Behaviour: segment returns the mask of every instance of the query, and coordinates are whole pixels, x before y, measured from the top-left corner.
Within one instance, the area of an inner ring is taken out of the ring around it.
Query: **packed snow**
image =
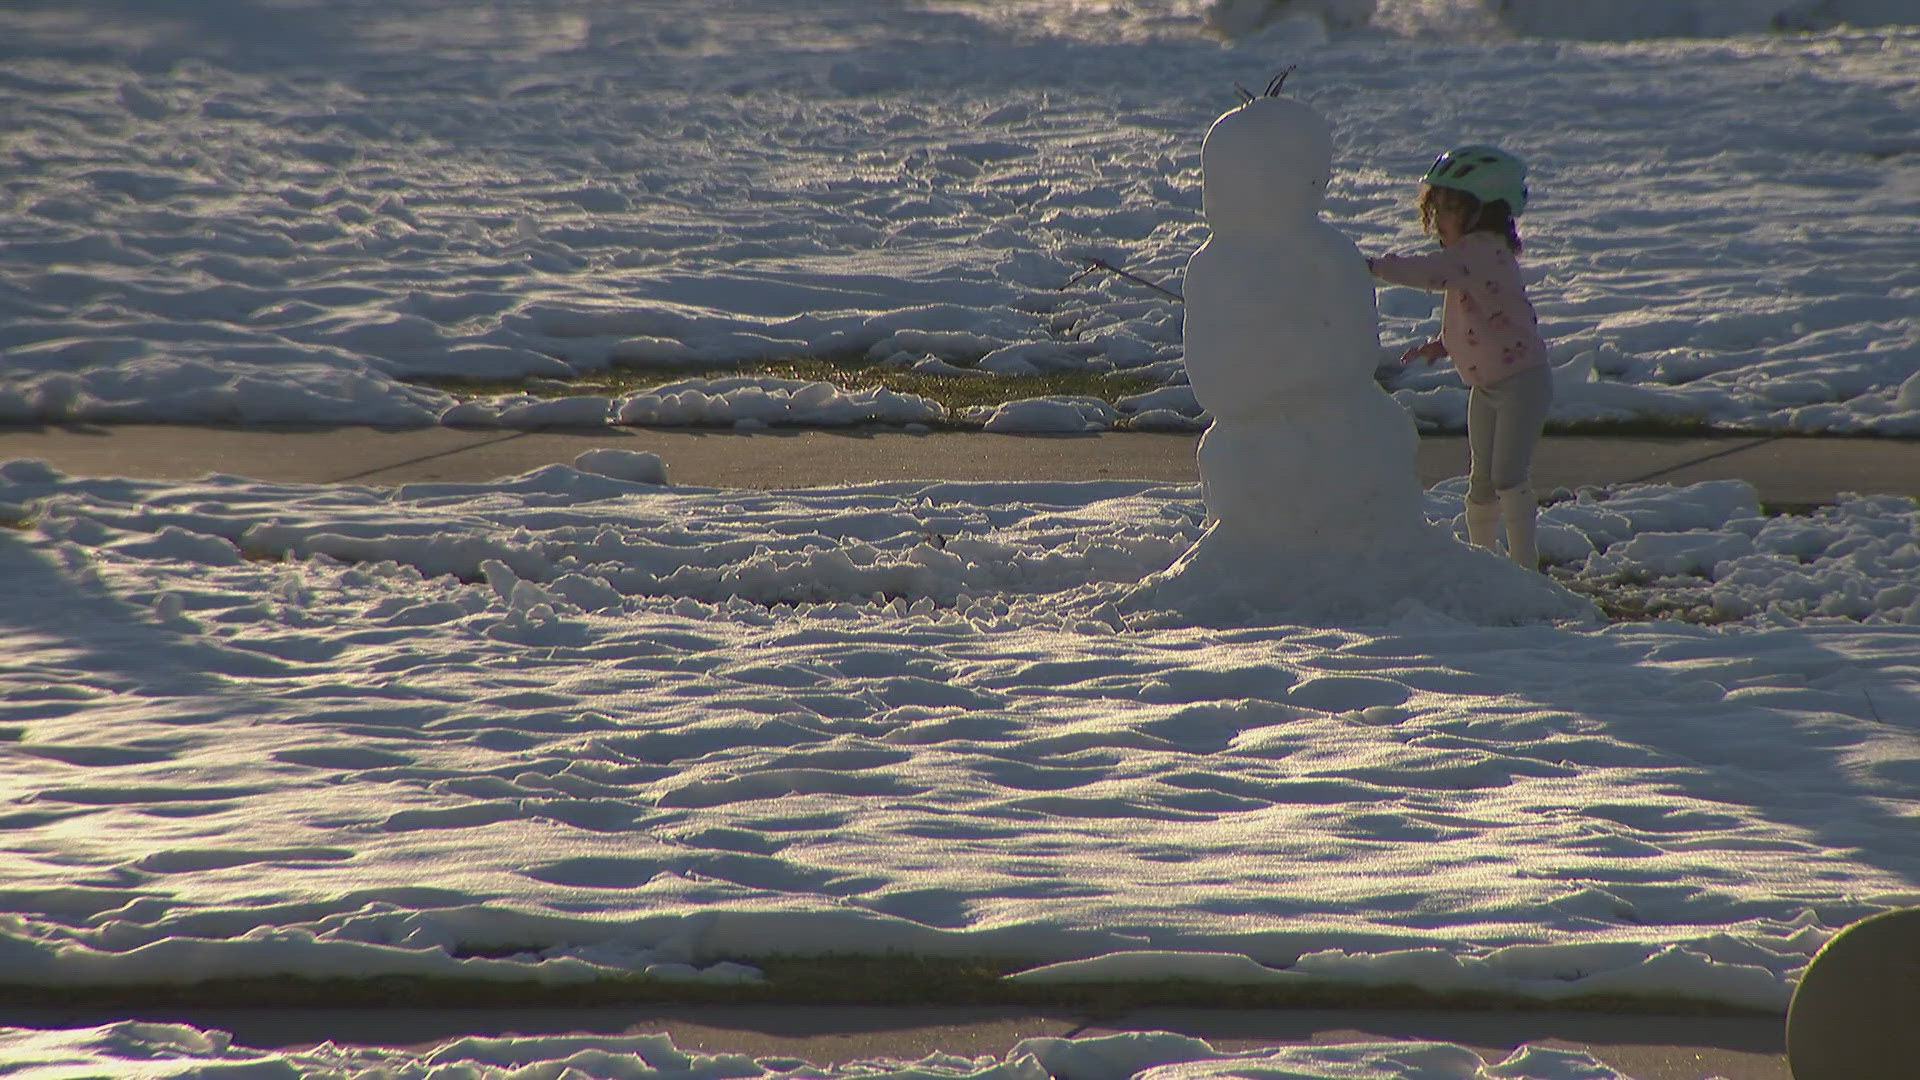
[[[1920,434],[1920,135],[1920,32],[1909,0],[1507,0],[859,0],[845,3],[438,0],[204,0],[171,6],[95,0],[16,0],[0,7],[0,173],[0,420],[290,421],[483,425],[986,424],[991,430],[1197,429],[1205,419],[1190,395],[1121,404],[1045,400],[957,414],[928,399],[716,372],[744,362],[793,356],[852,358],[991,377],[1037,371],[1127,371],[1182,389],[1181,304],[1104,271],[1062,288],[1096,257],[1179,291],[1185,260],[1203,238],[1197,153],[1208,123],[1283,65],[1300,65],[1291,88],[1332,119],[1337,149],[1328,220],[1370,251],[1416,245],[1412,183],[1441,147],[1496,140],[1533,165],[1527,270],[1559,370],[1555,421],[1654,419],[1773,431]],[[1424,428],[1460,429],[1466,395],[1447,372],[1399,371],[1390,360],[1438,324],[1432,296],[1386,288],[1382,379]],[[415,379],[567,380],[633,364],[662,369],[660,390],[537,401],[517,394],[465,402]]]
[[[1026,963],[1029,981],[1156,978],[1503,993],[1549,1001],[1596,993],[1685,997],[1779,1011],[1808,960],[1841,926],[1919,900],[1913,717],[1920,714],[1920,515],[1910,500],[1851,498],[1810,518],[1764,518],[1745,483],[1583,489],[1543,511],[1564,584],[1637,582],[1738,622],[1473,626],[1410,602],[1385,617],[1218,628],[1119,608],[1203,532],[1198,488],[1137,483],[903,484],[780,492],[672,488],[657,457],[598,452],[496,484],[310,488],[215,476],[190,484],[68,478],[32,461],[0,465],[0,563],[11,590],[0,751],[9,773],[0,950],[10,983],[96,987],[268,974],[578,981],[629,973],[717,983],[758,980],[753,958],[772,953],[988,954]],[[793,1066],[688,1057],[656,1042],[604,1038],[459,1041],[427,1051],[255,1051],[186,1027],[125,1024],[67,1032],[0,1031],[10,1062],[84,1064],[90,1075],[194,1075],[247,1062],[271,1076],[408,1067],[487,1077],[530,1062],[616,1077],[640,1067],[747,1078]],[[1528,1048],[1496,1067],[1453,1047],[1314,1048],[1240,1059],[1183,1044],[1150,1065],[1307,1077],[1612,1077],[1583,1056]],[[999,1060],[874,1063],[863,1074],[1123,1077],[1145,1066],[1076,1044]],[[1423,497],[1434,526],[1459,528],[1460,480]]]
[[[1404,1042],[1285,1048],[1239,1053],[1218,1051],[1203,1041],[1168,1033],[1025,1039],[1002,1058],[937,1053],[915,1061],[873,1059],[824,1068],[785,1058],[752,1059],[738,1054],[709,1055],[682,1051],[666,1036],[462,1038],[419,1050],[322,1045],[304,1050],[273,1052],[237,1047],[225,1033],[176,1024],[126,1022],[89,1029],[49,1033],[0,1031],[0,1048],[24,1077],[73,1075],[61,1070],[84,1066],[89,1077],[212,1079],[242,1075],[259,1078],[432,1076],[438,1080],[486,1080],[561,1076],[586,1080],[770,1080],[798,1077],[809,1080],[1226,1080],[1626,1080],[1585,1053],[1524,1046],[1503,1062],[1488,1064],[1471,1050],[1447,1044]]]
[[[10,981],[106,985],[243,975],[408,973],[569,981],[633,971],[717,981],[757,978],[751,958],[777,952],[988,954],[1029,962],[1044,979],[1203,972],[1229,953],[1242,977],[1563,997],[1598,992],[1681,996],[1779,1010],[1808,958],[1841,925],[1917,899],[1913,719],[1920,704],[1920,513],[1909,499],[1851,498],[1810,518],[1764,517],[1744,482],[1581,490],[1542,511],[1559,581],[1598,593],[1620,580],[1680,596],[1716,622],[1470,624],[1409,600],[1374,615],[1201,625],[1175,612],[1122,610],[1204,530],[1198,488],[1140,483],[918,483],[775,492],[667,487],[657,459],[594,454],[497,483],[306,487],[213,476],[189,484],[67,477],[33,461],[0,465],[10,671],[2,727],[11,776],[1,947]],[[1435,526],[1459,528],[1459,480],[1423,496]]]

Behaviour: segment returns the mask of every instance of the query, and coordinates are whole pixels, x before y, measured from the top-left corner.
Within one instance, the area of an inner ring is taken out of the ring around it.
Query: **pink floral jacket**
[[[1518,260],[1503,238],[1491,233],[1475,231],[1436,252],[1423,254],[1389,254],[1367,260],[1374,276],[1389,283],[1446,293],[1440,337],[1463,381],[1470,386],[1487,386],[1548,361],[1546,347],[1538,330],[1536,314],[1526,294]]]

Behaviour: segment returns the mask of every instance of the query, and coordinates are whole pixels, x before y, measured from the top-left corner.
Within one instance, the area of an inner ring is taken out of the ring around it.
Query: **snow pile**
[[[1070,398],[1030,398],[1007,403],[991,408],[982,424],[983,431],[1003,433],[1083,433],[1112,429],[1119,412],[1102,400],[1082,397]]]
[[[1811,516],[1760,517],[1757,512],[1713,526],[1643,532],[1590,555],[1579,570],[1588,579],[1705,583],[1706,598],[1717,617],[1775,622],[1826,618],[1920,624],[1920,507],[1906,497],[1848,495],[1835,506],[1818,508]],[[1548,517],[1569,522],[1607,504],[1584,503]]]
[[[1489,1065],[1464,1047],[1432,1043],[1377,1043],[1222,1052],[1200,1040],[1163,1032],[1076,1038],[1037,1038],[1020,1041],[1004,1059],[937,1053],[913,1062],[882,1058],[826,1067],[787,1059],[754,1060],[738,1054],[709,1055],[679,1050],[667,1035],[468,1037],[425,1048],[394,1049],[324,1044],[307,1049],[275,1052],[240,1048],[226,1033],[183,1025],[129,1021],[87,1029],[45,1032],[0,1028],[0,1049],[18,1068],[84,1068],[89,1076],[207,1078],[244,1074],[258,1077],[431,1075],[449,1080],[561,1075],[589,1080],[666,1076],[682,1080],[768,1080],[795,1075],[847,1080],[1050,1080],[1210,1080],[1215,1076],[1275,1080],[1424,1080],[1441,1075],[1464,1080],[1626,1080],[1587,1055],[1567,1050],[1522,1047],[1503,1063]]]
[[[1330,34],[1385,33],[1421,38],[1480,40],[1525,37],[1622,41],[1674,37],[1708,37],[1831,29],[1843,25],[1864,27],[1920,23],[1912,6],[1899,0],[1618,0],[1602,5],[1573,0],[1166,0],[1157,3],[1045,4],[1040,0],[1000,0],[981,16],[1006,22],[1024,20],[1052,33],[1086,35],[1103,32],[1139,37],[1189,33],[1194,19],[1209,32],[1243,44],[1267,40],[1320,43]]]
[[[600,448],[577,454],[572,467],[580,472],[606,476],[614,479],[660,485],[668,484],[667,466],[657,454],[608,448]]]
[[[743,429],[785,424],[830,427],[881,424],[907,426],[945,420],[945,408],[922,397],[875,388],[849,390],[824,382],[764,377],[678,380],[644,392],[615,398],[587,395],[554,399],[521,395],[471,401],[452,406],[438,414],[439,421],[447,425],[522,428],[557,427],[597,427],[612,424],[644,426],[725,426]]]
[[[0,503],[53,539],[223,567],[261,558],[323,558],[420,575],[495,582],[502,595],[555,591],[562,606],[591,612],[648,596],[727,604],[923,604],[998,623],[1029,593],[1036,601],[1012,617],[1065,626],[1093,611],[1100,620],[1180,621],[1181,595],[1164,587],[1165,572],[1209,532],[1193,488],[1142,483],[884,483],[819,494],[664,490],[668,466],[653,454],[602,450],[493,484],[425,483],[386,489],[289,487],[214,476],[205,487],[136,481],[70,479],[35,461],[0,464]],[[1557,575],[1598,591],[1613,581],[1708,598],[1717,619],[1769,627],[1825,617],[1873,623],[1917,623],[1911,572],[1920,561],[1920,510],[1907,498],[1850,496],[1809,516],[1764,517],[1750,484],[1718,480],[1677,488],[1656,483],[1584,488],[1542,508],[1542,551]],[[1374,625],[1454,610],[1417,601],[1456,587],[1448,582],[1416,583],[1396,594],[1397,575],[1363,584],[1298,572],[1327,552],[1303,549],[1270,560],[1294,581],[1279,612],[1249,604],[1239,621]],[[1419,504],[1423,528],[1464,537],[1462,478],[1436,485]],[[1502,580],[1491,571],[1467,575],[1460,591],[1498,589]],[[629,504],[638,512],[606,518],[570,507]],[[273,500],[291,490],[309,510],[289,514]],[[1155,608],[1141,584],[1162,585],[1170,609]],[[200,512],[189,493],[203,489],[220,512]],[[1453,617],[1473,621],[1474,605],[1463,599]],[[1433,576],[1432,560],[1412,569]],[[1578,605],[1566,617],[1592,617]]]
[[[619,424],[668,425],[730,423],[736,426],[779,422],[828,426],[928,423],[944,419],[944,408],[919,396],[899,394],[876,388],[849,392],[825,383],[775,379],[736,378],[675,383],[620,401],[614,410]]]
[[[1657,984],[1673,998],[1732,999],[1760,1009],[1778,1006],[1781,988],[1777,976],[1760,966],[1731,965],[1697,949],[1678,946],[1651,952],[1603,942],[1591,945],[1522,945],[1497,950],[1485,956],[1462,956],[1434,946],[1375,954],[1353,954],[1341,949],[1307,953],[1283,968],[1264,966],[1241,954],[1154,951],[1116,952],[1093,958],[1047,965],[1009,976],[1014,982],[1043,984],[1106,983],[1176,979],[1233,985],[1300,986],[1315,982],[1374,987],[1417,986],[1435,991],[1509,994],[1549,1001],[1618,992],[1631,996]]]
[[[1411,35],[1486,35],[1622,41],[1677,37],[1707,38],[1746,34],[1830,29],[1842,25],[1867,26],[1916,23],[1920,16],[1899,0],[1615,0],[1603,6],[1570,0],[1358,0],[1344,0],[1348,10],[1363,2],[1370,10],[1371,26]],[[1277,0],[1276,7],[1309,6],[1329,0]],[[1331,0],[1335,26],[1340,23],[1342,0]]]

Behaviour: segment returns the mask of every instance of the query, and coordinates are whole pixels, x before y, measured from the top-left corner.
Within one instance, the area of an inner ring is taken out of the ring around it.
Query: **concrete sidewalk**
[[[202,427],[147,425],[0,427],[0,461],[36,457],[71,475],[190,480],[216,471],[270,481],[391,485],[422,481],[484,482],[556,463],[571,463],[581,452],[604,447],[653,452],[666,462],[671,481],[682,486],[781,489],[906,480],[1135,480],[1197,482],[1196,435],[1112,433],[1079,436],[1003,435],[972,432],[776,431],[745,434],[728,431],[630,428],[521,431],[428,428],[389,430],[359,427]],[[1735,478],[1754,483],[1764,503],[1790,507],[1829,503],[1842,491],[1920,496],[1920,440],[1758,437],[1700,438],[1622,438],[1579,436],[1547,438],[1535,458],[1535,486],[1543,495],[1561,486],[1643,481],[1682,483]],[[1469,452],[1461,436],[1428,436],[1421,441],[1417,468],[1425,484],[1464,474]]]
[[[0,1008],[0,1025],[77,1028],[127,1019],[186,1023],[231,1032],[237,1044],[264,1050],[303,1047],[330,1040],[342,1045],[417,1046],[464,1036],[669,1034],[679,1049],[698,1053],[796,1058],[824,1065],[878,1058],[916,1060],[936,1051],[966,1056],[1003,1055],[1022,1039],[1040,1036],[1094,1036],[1129,1031],[1170,1031],[1204,1039],[1222,1052],[1288,1045],[1414,1040],[1456,1043],[1473,1049],[1490,1062],[1500,1062],[1522,1043],[1581,1050],[1635,1080],[1793,1080],[1785,1058],[1783,1021],[1771,1019],[1599,1015],[1561,1012],[1442,1012],[1438,1011],[1150,1009],[1102,1019],[1048,1012],[981,1008],[919,1008],[755,1006],[512,1009],[154,1009],[110,1012]]]

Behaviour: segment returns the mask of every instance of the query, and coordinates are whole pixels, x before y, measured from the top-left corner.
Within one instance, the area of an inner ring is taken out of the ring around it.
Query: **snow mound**
[[[1830,29],[1842,25],[1869,26],[1916,23],[1920,18],[1903,0],[1613,0],[1605,5],[1568,0],[1202,0],[1199,14],[1206,29],[1229,39],[1314,41],[1314,29],[1337,34],[1384,31],[1405,36],[1476,40],[1528,37],[1621,41],[1684,37],[1690,38]]]
[[[1121,602],[1120,609],[1153,625],[1171,619],[1207,626],[1225,627],[1295,623],[1366,626],[1430,619],[1488,625],[1598,621],[1599,613],[1592,603],[1486,549],[1470,547],[1441,529],[1426,527],[1386,545],[1362,538],[1317,549],[1293,548],[1277,554],[1261,544],[1242,545],[1207,536],[1170,569],[1143,582]]]
[[[259,1050],[238,1046],[227,1032],[183,1024],[125,1021],[96,1027],[61,1030],[0,1029],[0,1050],[15,1066],[37,1076],[42,1070],[83,1070],[85,1075],[153,1078],[431,1075],[460,1080],[533,1076],[607,1080],[668,1076],[684,1080],[776,1080],[797,1075],[832,1080],[1283,1080],[1480,1080],[1626,1080],[1585,1053],[1523,1046],[1502,1063],[1486,1067],[1472,1050],[1450,1044],[1395,1042],[1223,1052],[1200,1040],[1164,1032],[1023,1040],[1003,1057],[964,1057],[938,1052],[916,1060],[876,1058],[840,1065],[815,1065],[789,1058],[752,1059],[736,1054],[711,1055],[678,1049],[668,1035],[582,1035],[467,1037],[404,1050],[329,1042],[303,1049]]]
[[[656,453],[601,448],[582,453],[573,460],[573,468],[579,471],[633,482],[665,486],[669,484],[667,466]]]

